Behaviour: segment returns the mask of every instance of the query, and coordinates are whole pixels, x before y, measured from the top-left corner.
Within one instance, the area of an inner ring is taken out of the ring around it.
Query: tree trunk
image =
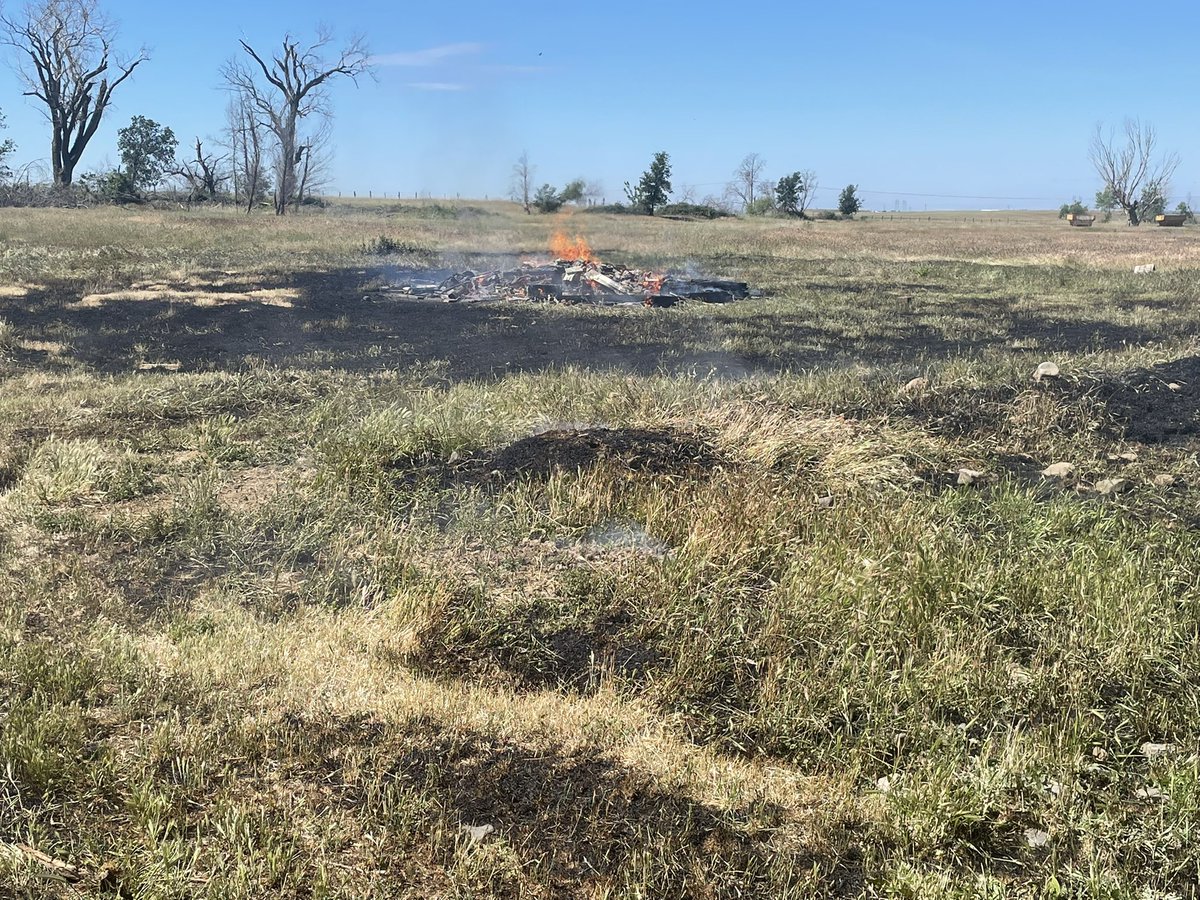
[[[1140,226],[1140,221],[1136,203],[1125,207],[1128,215],[1129,223],[1132,226]]]
[[[52,162],[53,182],[56,186],[65,187],[70,185],[72,178],[72,172],[70,168],[65,166],[63,149],[64,145],[57,124],[53,124],[52,129],[52,149],[51,158]]]
[[[299,113],[298,104],[293,104],[288,109],[284,133],[281,137],[281,164],[280,183],[277,188],[276,203],[276,215],[281,216],[285,215],[295,187],[295,172],[296,130]]]

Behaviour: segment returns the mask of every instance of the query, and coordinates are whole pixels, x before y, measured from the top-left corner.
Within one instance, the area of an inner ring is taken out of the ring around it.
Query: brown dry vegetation
[[[0,897],[1193,897],[1200,875],[1199,593],[1200,231],[1069,227],[1049,215],[919,216],[862,222],[666,221],[610,216],[524,217],[505,205],[376,204],[279,219],[210,212],[10,211],[0,235]],[[739,277],[771,291],[761,301],[660,310],[428,304],[399,297],[390,280],[397,266],[490,264],[540,251],[561,226],[613,261]],[[1035,383],[1029,375],[1043,358],[1060,363],[1060,379]],[[363,252],[379,236],[402,248],[386,259]],[[1055,461],[1075,466],[1064,480],[1039,474]]]

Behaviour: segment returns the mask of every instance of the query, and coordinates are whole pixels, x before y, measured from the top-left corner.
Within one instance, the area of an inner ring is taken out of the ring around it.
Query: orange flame
[[[556,258],[575,261],[592,262],[596,259],[590,247],[584,238],[577,235],[573,240],[564,233],[560,231],[555,233],[551,239],[550,248]]]

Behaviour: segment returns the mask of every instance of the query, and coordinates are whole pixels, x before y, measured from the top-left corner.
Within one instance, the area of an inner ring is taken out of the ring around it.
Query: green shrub
[[[746,206],[745,211],[745,215],[758,217],[774,215],[777,211],[774,201],[769,197],[761,197]]]
[[[646,215],[643,210],[625,204],[617,203],[586,207],[581,211],[592,213],[602,213],[626,215]]]
[[[1084,215],[1089,212],[1088,208],[1082,203],[1081,199],[1076,198],[1070,203],[1065,203],[1060,207],[1058,217],[1063,220],[1068,214],[1077,215]]]
[[[667,216],[684,216],[696,218],[713,219],[732,217],[732,213],[714,206],[702,204],[680,202],[667,205],[661,208],[660,214]]]
[[[398,241],[388,236],[382,235],[365,242],[362,248],[362,252],[369,255],[378,255],[383,256],[401,254],[411,254],[423,256],[433,256],[433,251],[428,248],[419,246],[405,241]]]

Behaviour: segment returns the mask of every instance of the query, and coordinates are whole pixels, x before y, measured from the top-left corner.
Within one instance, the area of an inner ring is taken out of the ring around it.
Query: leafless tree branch
[[[1105,188],[1110,190],[1115,201],[1126,211],[1131,226],[1140,224],[1139,208],[1143,195],[1153,188],[1165,194],[1170,180],[1180,162],[1179,154],[1171,153],[1155,158],[1157,135],[1152,125],[1142,123],[1136,119],[1126,119],[1123,129],[1124,143],[1119,142],[1115,129],[1105,130],[1102,124],[1097,123],[1089,148],[1089,157]]]
[[[283,215],[297,200],[297,170],[304,158],[305,148],[299,143],[299,122],[313,114],[328,115],[326,85],[336,77],[346,77],[357,83],[358,76],[370,72],[369,53],[362,38],[354,38],[340,51],[336,59],[327,60],[324,52],[333,40],[328,30],[320,29],[314,41],[305,47],[290,35],[286,34],[276,55],[261,54],[244,40],[239,42],[249,61],[236,59],[229,61],[222,71],[228,88],[241,97],[260,123],[271,131],[275,139],[275,155],[278,165],[275,204],[276,215]]]
[[[145,48],[129,61],[111,60],[112,47],[117,35],[117,27],[98,11],[95,0],[42,0],[39,4],[29,5],[19,17],[0,16],[0,41],[17,50],[19,74],[26,87],[25,95],[38,99],[51,126],[51,160],[53,181],[63,187],[72,183],[74,171],[109,106],[115,89],[130,77],[138,66],[149,58]]]

